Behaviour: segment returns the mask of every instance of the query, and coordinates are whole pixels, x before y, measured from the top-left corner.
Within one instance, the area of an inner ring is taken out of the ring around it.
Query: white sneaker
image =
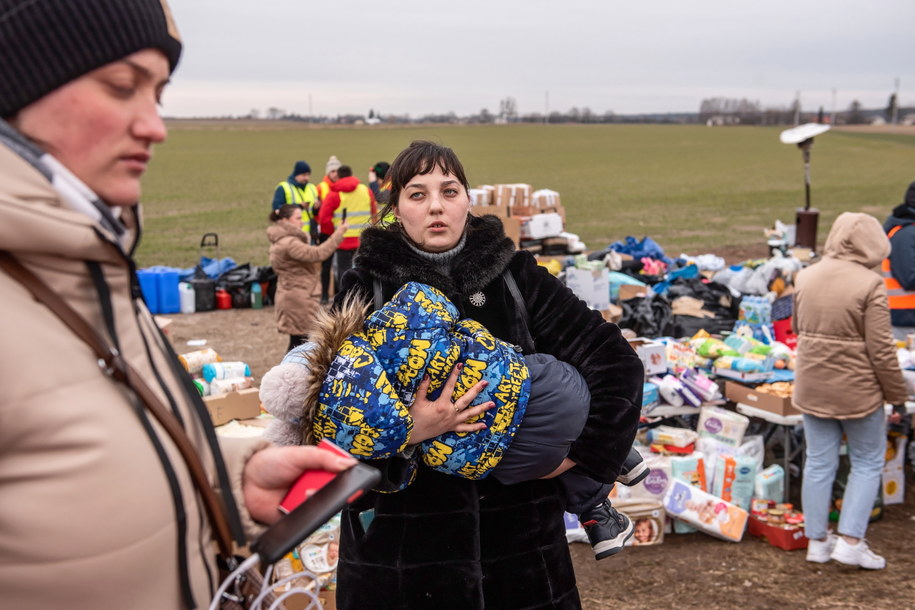
[[[861,539],[858,544],[854,545],[848,543],[840,536],[831,554],[831,559],[846,565],[857,566],[864,569],[877,570],[885,568],[886,562],[884,558],[872,552],[869,548],[865,540]]]
[[[809,539],[806,558],[807,562],[824,563],[830,561],[832,553],[836,545],[838,537],[832,533],[828,533],[826,538],[822,540]]]

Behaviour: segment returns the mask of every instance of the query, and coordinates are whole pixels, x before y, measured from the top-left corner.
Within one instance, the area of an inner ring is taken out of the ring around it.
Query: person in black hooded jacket
[[[366,228],[352,269],[344,276],[335,307],[356,290],[364,301],[380,305],[407,281],[423,282],[439,289],[467,316],[477,320],[499,338],[523,346],[525,353],[544,352],[573,365],[584,376],[593,400],[585,429],[573,445],[564,466],[610,484],[616,479],[631,447],[638,423],[644,374],[642,364],[615,324],[606,323],[598,312],[591,310],[526,252],[516,251],[497,216],[471,216],[464,169],[451,149],[428,142],[414,142],[397,157],[390,170],[391,196],[381,218],[389,211],[398,219],[392,225]],[[376,608],[498,609],[577,608],[581,607],[561,516],[566,504],[557,479],[552,478],[506,486],[488,478],[478,482],[441,474],[419,464],[415,482],[402,492],[365,494],[343,513],[337,603],[341,610]],[[380,468],[394,489],[410,457],[405,455],[372,463]],[[441,410],[417,397],[414,408],[434,419]],[[442,421],[439,434],[453,428],[453,421]],[[512,295],[512,282],[518,287],[518,298]]]
[[[883,272],[885,284],[888,292],[893,332],[896,339],[904,340],[908,334],[915,333],[915,181],[908,186],[903,203],[895,207],[883,226],[890,239],[892,250],[888,258],[883,262]]]

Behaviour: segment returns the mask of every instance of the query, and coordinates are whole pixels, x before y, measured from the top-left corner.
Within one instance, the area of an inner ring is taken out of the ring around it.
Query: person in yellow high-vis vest
[[[882,273],[887,291],[894,336],[897,340],[905,340],[908,334],[915,333],[915,181],[909,185],[903,203],[895,207],[883,226],[890,240],[892,250],[889,256],[883,261]]]
[[[299,205],[310,222],[302,229],[310,233],[313,242],[317,241],[318,227],[316,216],[320,201],[318,194],[318,190],[314,185],[309,183],[311,168],[307,162],[301,160],[296,162],[292,172],[287,179],[279,183],[275,189],[272,205],[272,210],[277,210],[284,205]]]
[[[353,175],[351,167],[342,164],[338,170],[338,180],[331,185],[327,197],[323,200],[319,214],[319,221],[321,232],[327,234],[334,232],[334,227],[345,221],[350,225],[334,256],[335,276],[335,284],[339,287],[343,273],[352,267],[353,257],[360,244],[360,236],[363,230],[371,225],[372,219],[377,212],[376,203],[373,193]]]

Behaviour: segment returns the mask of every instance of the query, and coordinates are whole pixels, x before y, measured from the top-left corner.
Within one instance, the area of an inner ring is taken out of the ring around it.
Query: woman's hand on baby
[[[433,401],[428,399],[428,391],[431,380],[428,375],[424,377],[417,390],[416,397],[410,411],[413,421],[409,444],[414,445],[450,431],[459,432],[473,432],[487,428],[483,422],[472,422],[486,411],[496,405],[491,401],[474,406],[470,406],[482,390],[487,387],[488,382],[484,381],[479,382],[472,387],[462,396],[455,401],[451,400],[456,382],[463,365],[458,363],[453,369],[438,398]]]

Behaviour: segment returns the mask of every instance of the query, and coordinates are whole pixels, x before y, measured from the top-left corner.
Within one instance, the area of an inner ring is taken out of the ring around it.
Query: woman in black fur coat
[[[525,352],[545,352],[572,364],[585,378],[593,400],[586,426],[563,465],[610,484],[616,479],[634,438],[640,413],[643,366],[615,325],[607,323],[537,263],[529,252],[517,252],[496,216],[471,216],[467,182],[462,165],[450,148],[418,140],[400,154],[390,169],[391,187],[389,203],[379,216],[392,212],[397,222],[364,230],[354,269],[346,273],[334,305],[356,290],[377,307],[408,281],[424,282],[443,291],[466,317],[474,318],[500,338],[523,347]],[[555,478],[505,486],[490,478],[478,482],[437,473],[419,463],[415,482],[400,493],[368,493],[344,512],[336,604],[341,610],[434,608],[438,610],[581,608],[562,518],[565,502]],[[444,432],[456,426],[452,409],[417,397],[412,410],[415,425]],[[394,485],[411,456],[404,455],[374,463]],[[508,284],[513,280],[521,294],[515,299]]]

